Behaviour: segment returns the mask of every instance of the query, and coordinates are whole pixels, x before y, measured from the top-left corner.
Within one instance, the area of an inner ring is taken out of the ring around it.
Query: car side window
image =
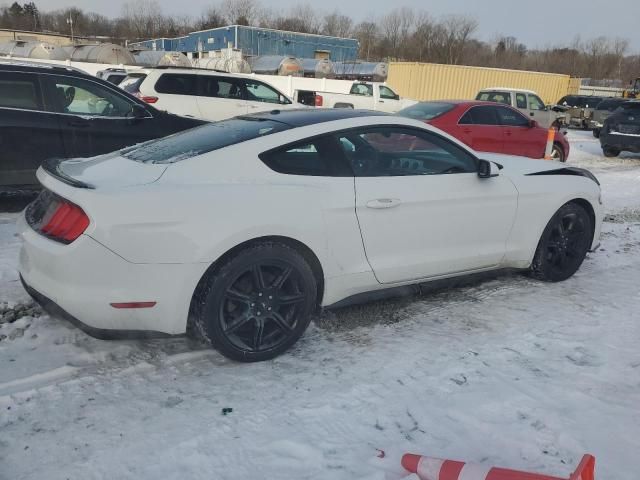
[[[489,92],[480,92],[476,98],[476,100],[486,101],[505,104],[512,105],[511,97],[511,93],[507,92],[495,91]]]
[[[0,72],[0,107],[30,110],[43,110],[37,75],[33,75],[9,72]]]
[[[154,87],[157,93],[183,95],[198,95],[198,76],[191,74],[163,73],[156,82]]]
[[[203,75],[200,78],[201,89],[200,96],[240,100],[246,99],[246,94],[244,86],[240,80],[235,78]]]
[[[125,98],[97,83],[86,79],[59,75],[42,75],[48,86],[47,101],[55,112],[79,115],[110,117],[126,117],[130,115],[134,104]]]
[[[544,110],[545,106],[541,99],[535,95],[531,95],[527,96],[529,97],[529,109],[532,110]]]
[[[520,127],[529,127],[529,121],[526,117],[516,110],[504,107],[496,108],[501,125],[505,126]]]
[[[526,94],[520,93],[516,93],[516,102],[517,108],[523,109],[527,109],[528,108]]]
[[[332,136],[326,135],[309,139],[260,154],[259,158],[270,168],[276,172],[291,175],[314,176],[329,176],[336,177],[354,175],[345,160],[340,147]]]
[[[501,125],[496,111],[496,107],[490,106],[475,106],[468,110],[460,119],[459,124],[464,125],[478,125],[490,126]]]
[[[386,86],[380,84],[379,89],[380,98],[385,99],[393,99],[395,100],[397,96],[393,90],[392,90]]]
[[[361,177],[395,176],[447,174],[477,172],[475,158],[468,152],[450,141],[430,132],[395,126],[386,126],[350,130],[335,134],[341,148],[350,163],[355,175]]]
[[[369,96],[373,96],[373,89],[372,85],[368,84],[354,83],[351,88],[350,93],[350,94],[357,95]]]
[[[245,84],[247,95],[247,100],[261,102],[277,104],[290,104],[291,102],[282,94],[271,87],[261,82],[253,80],[245,80],[244,84]]]

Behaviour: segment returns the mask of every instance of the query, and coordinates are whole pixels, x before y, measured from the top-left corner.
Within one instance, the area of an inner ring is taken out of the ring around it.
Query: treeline
[[[262,4],[257,0],[224,0],[209,7],[198,16],[164,14],[157,0],[129,0],[124,6],[120,16],[112,19],[74,7],[62,10],[41,12],[35,2],[17,3],[0,8],[0,28],[70,33],[70,18],[76,36],[105,37],[117,43],[162,37],[175,37],[194,31],[235,24],[248,25],[307,33],[356,38],[360,44],[360,59],[374,61],[413,61],[471,65],[562,73],[596,80],[617,79],[624,83],[640,75],[640,55],[631,55],[629,42],[625,39],[600,37],[586,40],[574,38],[565,45],[539,49],[530,49],[513,37],[498,37],[489,42],[479,40],[474,36],[479,26],[474,18],[460,15],[433,17],[428,12],[407,7],[398,7],[379,17],[357,22],[338,11],[323,12],[309,4],[301,4],[286,10],[279,10]]]

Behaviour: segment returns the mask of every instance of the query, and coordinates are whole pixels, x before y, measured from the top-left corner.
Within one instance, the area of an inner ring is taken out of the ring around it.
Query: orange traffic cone
[[[404,454],[401,461],[403,467],[410,472],[416,473],[421,480],[594,480],[595,457],[591,455],[584,455],[576,470],[568,479],[501,468],[422,456],[414,454]]]

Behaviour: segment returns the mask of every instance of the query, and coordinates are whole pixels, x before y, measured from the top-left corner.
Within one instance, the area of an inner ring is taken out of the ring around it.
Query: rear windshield
[[[291,126],[283,123],[269,120],[246,117],[237,117],[230,119],[208,124],[178,133],[165,138],[155,140],[123,150],[120,153],[123,157],[144,163],[164,164],[173,163],[212,151],[259,137],[264,136],[291,128]]]
[[[406,108],[397,113],[399,115],[424,121],[428,121],[437,118],[446,113],[452,110],[455,106],[454,104],[443,102],[425,102],[423,103],[419,103]]]
[[[640,102],[639,102],[633,101],[635,102],[627,102],[620,105],[621,108],[626,111],[640,111]]]
[[[118,86],[127,92],[133,94],[139,92],[139,88],[141,84],[146,77],[146,74],[129,74]]]

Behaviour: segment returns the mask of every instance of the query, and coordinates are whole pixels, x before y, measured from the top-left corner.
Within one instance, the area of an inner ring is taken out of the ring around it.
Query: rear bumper
[[[68,318],[92,335],[101,338],[139,337],[181,334],[185,332],[191,299],[196,286],[208,266],[204,264],[136,264],[127,261],[87,235],[83,235],[69,245],[61,244],[44,237],[30,228],[22,218],[19,222],[19,231],[23,241],[19,259],[19,272],[28,292],[45,308],[51,308],[54,314]],[[110,303],[122,303],[127,302],[157,302],[152,308],[125,309],[112,307]]]

